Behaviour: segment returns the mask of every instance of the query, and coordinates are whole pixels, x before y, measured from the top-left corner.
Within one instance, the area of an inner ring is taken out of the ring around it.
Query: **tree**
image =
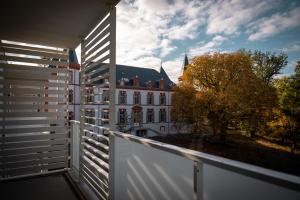
[[[193,102],[195,102],[190,110],[194,110],[191,117],[194,123],[204,119],[198,116],[202,115],[205,116],[209,121],[215,135],[220,135],[220,142],[225,142],[228,125],[242,116],[246,117],[248,113],[253,113],[253,109],[256,109],[266,106],[269,102],[269,97],[267,101],[259,96],[264,93],[264,97],[268,96],[269,89],[264,82],[257,78],[252,69],[252,64],[248,55],[242,52],[237,52],[230,54],[225,54],[217,53],[210,55],[199,56],[194,58],[183,75],[183,81],[182,85],[187,85],[194,89]],[[178,96],[184,96],[179,92],[185,90],[183,89],[174,92]],[[256,91],[260,88],[265,89],[261,92]],[[255,102],[255,107],[253,108],[253,102]],[[175,103],[172,107],[176,107]]]
[[[267,52],[265,53],[257,50],[253,52],[249,51],[248,53],[252,61],[252,67],[255,74],[261,79],[267,83],[269,83],[273,80],[274,76],[280,73],[280,70],[284,68],[287,64],[287,60],[288,56],[286,54],[282,53],[279,54]]]
[[[196,99],[196,92],[192,86],[187,84],[183,84],[175,87],[174,92],[172,96],[172,108],[171,113],[172,121],[174,122],[176,129],[180,131],[183,127],[184,125],[189,124],[193,124],[195,120],[193,117],[193,115]]]
[[[256,136],[257,133],[264,134],[268,121],[272,120],[272,111],[278,104],[277,98],[276,89],[267,84],[260,79],[256,77],[248,80],[248,85],[245,87],[248,87],[240,97],[240,101],[243,107],[240,108],[238,120],[240,124],[242,129],[244,130],[252,137]]]
[[[292,145],[291,149],[293,150],[294,147],[297,139],[298,140],[300,136],[300,61],[298,61],[296,66],[295,69],[295,73],[293,76],[289,77],[284,77],[275,81],[274,82],[274,86],[276,87],[278,95],[280,109],[285,116],[287,123],[286,121],[285,132],[284,137],[287,137],[292,140]]]

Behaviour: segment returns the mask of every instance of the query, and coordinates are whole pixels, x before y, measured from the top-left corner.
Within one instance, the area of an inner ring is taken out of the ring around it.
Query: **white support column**
[[[194,200],[203,200],[203,163],[199,161],[194,161]]]
[[[116,9],[117,8],[113,7],[110,13],[110,25],[111,29],[110,36],[110,54],[109,73],[109,122],[110,130],[116,130],[115,108],[115,102],[116,82]]]
[[[85,101],[85,80],[84,73],[83,69],[82,62],[84,58],[84,41],[82,41],[81,44],[81,70],[79,75],[80,83],[80,120],[80,124],[79,143],[79,181],[82,177],[81,162],[82,164],[82,152],[84,148],[83,145],[82,140],[82,136],[84,136],[84,132],[85,114],[85,109],[84,111],[85,105],[84,107]]]

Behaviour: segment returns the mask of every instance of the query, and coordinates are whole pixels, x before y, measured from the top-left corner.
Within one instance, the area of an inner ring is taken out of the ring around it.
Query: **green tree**
[[[273,79],[275,75],[280,74],[280,70],[284,68],[287,64],[287,60],[288,56],[287,55],[283,53],[277,54],[276,53],[264,52],[257,50],[253,52],[249,51],[248,53],[252,61],[252,67],[255,74],[261,79],[267,83],[270,83]]]
[[[296,66],[295,69],[295,74],[292,76],[288,77],[284,77],[275,81],[274,82],[274,86],[275,86],[277,90],[280,108],[282,111],[286,120],[285,126],[284,127],[285,131],[282,137],[286,137],[292,140],[292,145],[291,149],[293,150],[296,142],[299,139],[300,135],[300,61],[298,61]]]

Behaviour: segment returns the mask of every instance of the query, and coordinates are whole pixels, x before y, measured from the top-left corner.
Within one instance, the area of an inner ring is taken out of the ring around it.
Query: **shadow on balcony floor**
[[[80,199],[72,186],[63,173],[58,173],[50,175],[44,176],[39,176],[30,178],[26,178],[15,180],[0,183],[0,199],[5,200],[64,200],[71,200],[76,199],[74,200]]]

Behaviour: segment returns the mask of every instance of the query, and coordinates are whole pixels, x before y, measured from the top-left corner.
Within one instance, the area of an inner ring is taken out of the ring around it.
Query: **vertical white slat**
[[[114,6],[110,14],[110,24],[111,28],[110,39],[111,44],[110,45],[111,48],[110,53],[110,58],[109,75],[110,73],[109,80],[110,83],[109,88],[110,89],[109,96],[109,119],[109,124],[110,130],[116,130],[115,108],[115,101],[116,81],[116,9]]]

